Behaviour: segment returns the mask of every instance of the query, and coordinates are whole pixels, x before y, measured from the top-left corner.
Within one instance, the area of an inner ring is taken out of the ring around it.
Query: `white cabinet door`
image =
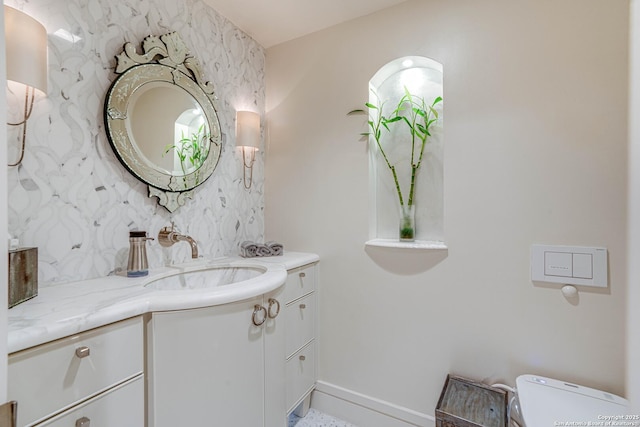
[[[140,316],[11,354],[9,358],[8,376],[9,380],[9,398],[18,401],[18,426],[35,424],[59,412],[142,373],[144,365],[143,324]]]
[[[264,325],[265,367],[265,427],[283,427],[287,426],[285,391],[286,387],[285,356],[285,308],[282,298],[284,286],[265,297],[265,308],[271,306],[270,315],[275,315],[276,303],[279,307],[278,315],[267,320]],[[269,302],[273,300],[278,302]]]
[[[286,355],[288,358],[315,338],[316,301],[316,297],[315,293],[311,293],[300,299],[293,302],[286,306],[284,316],[287,327],[285,343]]]
[[[286,362],[286,377],[287,381],[286,396],[286,404],[289,411],[293,411],[298,404],[308,395],[315,386],[316,377],[315,342],[311,341],[308,345],[301,349]]]
[[[38,425],[38,427],[70,427],[81,426],[100,427],[123,426],[140,427],[144,426],[144,385],[143,374],[133,379],[93,398],[61,414]]]
[[[264,408],[264,363],[263,326],[253,326],[252,317],[255,305],[262,306],[262,297],[208,308],[168,312],[153,313],[149,346],[150,394],[149,425],[157,427],[196,426],[263,426]]]

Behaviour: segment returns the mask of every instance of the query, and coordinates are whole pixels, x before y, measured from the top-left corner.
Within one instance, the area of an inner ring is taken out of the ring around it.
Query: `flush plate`
[[[565,246],[531,245],[531,280],[536,281],[569,284],[585,286],[608,287],[608,264],[607,249],[600,247],[579,247]]]

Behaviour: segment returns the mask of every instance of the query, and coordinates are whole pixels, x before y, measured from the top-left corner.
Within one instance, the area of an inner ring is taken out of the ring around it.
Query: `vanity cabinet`
[[[210,307],[153,313],[147,330],[148,419],[150,427],[174,427],[178,425],[211,425],[212,420],[219,426],[283,427],[287,425],[287,414],[294,411],[301,416],[308,410],[311,392],[316,383],[316,290],[317,272],[316,263],[288,270],[286,284],[274,292],[251,299]],[[255,325],[253,321],[257,315],[259,324],[266,312],[265,324]]]
[[[11,354],[8,359],[8,399],[18,401],[18,426],[53,426],[57,427],[126,425],[131,426],[144,426],[144,354],[143,323],[141,317],[136,317]]]
[[[316,322],[317,296],[316,292],[317,274],[317,264],[311,264],[288,271],[284,297],[285,303],[286,336],[285,340],[286,368],[286,401],[287,413],[295,412],[299,416],[304,416],[309,408],[310,395],[315,387],[316,379]]]
[[[204,425],[268,427],[285,426],[284,369],[284,345],[283,316],[279,309],[282,287],[272,293],[241,301],[204,308],[153,313],[148,332],[149,406],[148,413],[149,427],[197,426]]]
[[[247,282],[247,287],[222,286],[202,295],[211,298],[204,308],[199,294],[143,289],[127,279],[112,276],[92,282],[63,284],[50,290],[44,289],[37,304],[25,303],[10,314],[8,377],[8,399],[18,401],[18,427],[146,427],[209,426],[286,427],[288,413],[305,413],[316,381],[317,255],[288,252],[282,256],[261,260],[261,266],[270,262],[277,264],[262,282]],[[275,289],[284,280],[285,284]]]

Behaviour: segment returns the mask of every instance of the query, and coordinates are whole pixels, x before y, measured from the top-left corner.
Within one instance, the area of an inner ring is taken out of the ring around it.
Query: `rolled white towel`
[[[264,244],[269,247],[271,251],[271,255],[274,256],[278,256],[283,255],[284,250],[283,245],[277,242],[273,241],[269,241]]]
[[[258,248],[258,244],[255,243],[250,241],[245,241],[241,244],[240,251],[240,256],[248,258],[252,257],[256,257],[257,255]]]
[[[269,256],[271,255],[271,250],[267,245],[263,244],[258,244],[257,247],[256,256],[260,257]]]

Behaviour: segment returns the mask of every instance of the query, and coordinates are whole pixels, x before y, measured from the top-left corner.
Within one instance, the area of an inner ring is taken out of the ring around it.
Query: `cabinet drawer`
[[[316,297],[316,293],[312,293],[304,297],[291,303],[285,307],[285,320],[286,324],[285,341],[286,357],[290,356],[313,339],[315,335]]]
[[[286,363],[286,378],[287,382],[286,395],[287,412],[290,412],[299,401],[314,387],[316,375],[315,370],[315,341],[312,341],[289,359]]]
[[[82,404],[38,425],[38,427],[70,427],[83,426],[83,421],[85,422],[84,426],[91,427],[125,426],[140,427],[144,426],[144,383],[143,376],[141,375],[117,387],[97,396]]]
[[[142,319],[138,317],[103,327],[32,348],[11,354],[8,361],[8,399],[19,401],[18,424],[24,426],[51,415],[123,381],[143,372],[143,334]],[[80,350],[88,348],[89,354],[82,354]]]
[[[314,290],[315,288],[315,264],[312,264],[289,271],[287,278],[283,295],[283,300],[288,303]]]

